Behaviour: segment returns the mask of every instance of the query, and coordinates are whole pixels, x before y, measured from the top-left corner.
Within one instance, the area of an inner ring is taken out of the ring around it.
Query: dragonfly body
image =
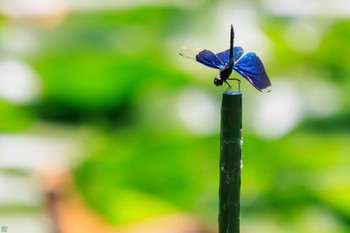
[[[184,47],[179,50],[179,54],[184,57],[192,59],[202,64],[211,68],[219,69],[220,71],[219,75],[213,79],[216,86],[220,86],[224,83],[227,83],[230,89],[231,86],[228,84],[227,80],[239,80],[235,78],[229,78],[233,70],[244,78],[249,82],[257,89],[262,92],[267,92],[271,91],[271,83],[269,78],[266,72],[263,64],[259,57],[255,53],[251,52],[248,53],[243,56],[243,48],[238,46],[239,47],[233,47],[233,30],[231,26],[231,44],[230,48],[222,52],[216,54],[208,50],[204,49],[199,49]]]
[[[222,82],[227,82],[232,72],[233,67],[234,63],[234,60],[232,60],[224,66],[222,70],[221,68],[219,75],[218,76],[214,78],[214,83],[216,86],[220,86],[224,83]]]

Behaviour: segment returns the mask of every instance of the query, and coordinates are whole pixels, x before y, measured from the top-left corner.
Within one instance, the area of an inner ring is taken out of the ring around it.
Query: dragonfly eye
[[[217,86],[221,86],[223,83],[223,81],[220,76],[218,76],[214,78],[214,84]]]

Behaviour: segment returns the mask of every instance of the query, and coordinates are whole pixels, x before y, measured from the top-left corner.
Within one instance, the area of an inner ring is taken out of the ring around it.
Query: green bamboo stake
[[[242,127],[242,92],[225,92],[222,99],[221,116],[220,150],[220,175],[219,198],[219,233],[240,233],[240,195],[241,173]]]

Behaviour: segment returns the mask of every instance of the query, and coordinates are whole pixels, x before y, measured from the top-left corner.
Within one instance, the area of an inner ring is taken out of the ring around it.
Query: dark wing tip
[[[262,89],[260,89],[258,90],[264,93],[267,93],[272,91],[272,86],[270,86],[272,85],[268,86]]]

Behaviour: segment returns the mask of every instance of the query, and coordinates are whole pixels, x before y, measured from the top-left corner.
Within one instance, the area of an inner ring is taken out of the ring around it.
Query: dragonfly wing
[[[233,69],[238,73],[245,78],[257,89],[262,92],[267,92],[271,91],[271,83],[269,78],[266,72],[263,64],[259,57],[254,53],[250,52],[245,55],[234,65]]]
[[[215,55],[218,57],[222,60],[225,64],[229,62],[230,58],[230,49],[227,50],[222,52],[221,52]],[[233,54],[234,60],[236,61],[242,56],[243,52],[243,48],[241,47],[234,47]]]
[[[212,52],[208,50],[203,49],[195,48],[182,47],[178,52],[181,56],[200,62],[202,64],[212,68],[221,69],[225,66],[221,59],[217,57],[217,55]]]

